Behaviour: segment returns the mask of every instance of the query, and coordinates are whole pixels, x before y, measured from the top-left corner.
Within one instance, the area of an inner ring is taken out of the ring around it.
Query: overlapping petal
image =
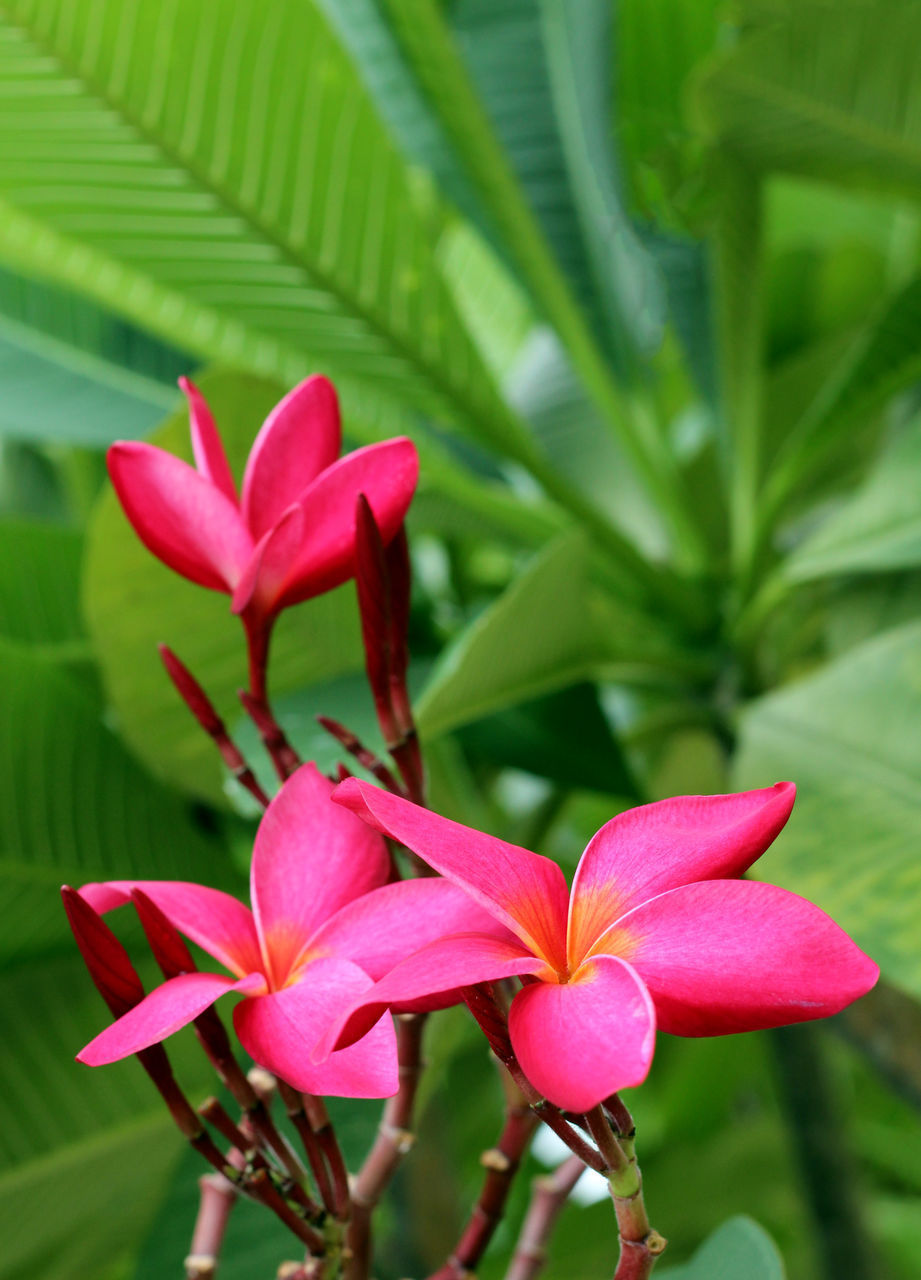
[[[189,378],[180,377],[179,384],[188,401],[190,413],[190,433],[197,471],[228,498],[237,507],[238,501],[236,488],[224,447],[209,407],[202,393]]]
[[[518,943],[478,934],[446,937],[412,954],[372,987],[340,1010],[315,1049],[315,1057],[318,1061],[338,1045],[352,1044],[372,1027],[387,1007],[404,1007],[427,997],[482,982],[520,975],[546,973],[547,965]]]
[[[273,527],[288,507],[297,502],[304,491],[318,475],[337,460],[341,446],[341,430],[338,400],[334,387],[324,376],[313,375],[299,384],[274,407],[261,428],[249,456],[243,480],[241,501],[243,517],[256,540]]]
[[[264,964],[252,912],[229,894],[190,882],[125,880],[86,884],[80,890],[80,895],[96,910],[103,913],[130,901],[131,890],[138,887],[151,899],[177,929],[239,977],[254,972],[264,972]]]
[[[584,964],[568,983],[541,982],[528,985],[516,994],[509,1013],[509,1030],[515,1054],[528,1079],[546,1098],[564,1110],[585,1113],[619,1089],[640,1085],[647,1075],[654,1051],[656,1012],[645,986],[631,966],[615,956],[598,956]]]
[[[232,596],[232,610],[239,615],[249,608],[262,617],[268,617],[277,611],[279,598],[283,590],[290,568],[303,542],[306,525],[306,514],[300,506],[295,505],[288,508],[276,524],[261,538],[240,576]]]
[[[155,447],[138,442],[121,442],[111,445],[107,457],[110,477],[126,514],[142,542],[156,556],[180,574],[203,586],[220,591],[232,591],[251,555],[254,543],[233,501],[184,461]]]
[[[251,900],[264,955],[276,985],[282,984],[317,928],[344,905],[388,881],[391,869],[390,854],[382,837],[347,810],[331,802],[332,785],[312,763],[306,763],[290,777],[269,806],[258,828],[251,867]]]
[[[230,991],[251,992],[264,988],[264,980],[261,974],[250,974],[236,981],[221,975],[206,973],[193,973],[172,978],[153,990],[137,1005],[119,1018],[91,1041],[77,1056],[77,1060],[91,1066],[104,1065],[121,1059],[158,1043],[189,1023],[223,995]]]
[[[399,437],[361,448],[345,456],[321,473],[297,498],[307,514],[307,529],[296,559],[291,565],[280,599],[280,606],[292,605],[340,585],[354,573],[355,510],[359,494],[363,493],[369,502],[385,544],[391,540],[404,519],[413,495],[418,477],[418,454],[410,439]]]
[[[565,964],[565,927],[569,893],[560,866],[549,859],[444,818],[357,779],[349,779],[337,787],[333,797],[378,830],[393,837],[421,856],[430,866],[459,885],[518,936],[530,948],[558,969]]]
[[[611,943],[642,977],[656,1004],[660,1028],[666,1031],[687,1036],[711,1035],[775,1027],[834,1014],[867,992],[878,979],[878,966],[818,907],[795,894],[769,884],[731,879],[680,886],[648,901],[627,915],[597,946],[606,949]]]
[[[302,1091],[327,1096],[360,1097],[387,1097],[398,1091],[398,1072],[395,1035],[390,1018],[382,1021],[358,1042],[317,1063],[312,1056],[320,1030],[329,1025],[345,1004],[371,986],[370,979],[355,965],[344,959],[330,958],[312,961],[303,980],[276,992],[242,1001],[234,1010],[234,1024],[239,1039],[252,1058]]]
[[[441,878],[422,878],[388,884],[354,900],[331,917],[311,938],[311,952],[338,954],[355,962],[374,980],[380,979],[410,954],[442,938],[459,933],[478,933],[514,944],[514,935],[458,886]]]
[[[781,782],[769,788],[728,795],[676,797],[628,810],[605,824],[590,841],[576,871],[571,898],[568,938],[569,963],[578,963],[607,925],[639,903],[681,884],[740,876],[771,844],[788,819],[796,793],[793,783]]]

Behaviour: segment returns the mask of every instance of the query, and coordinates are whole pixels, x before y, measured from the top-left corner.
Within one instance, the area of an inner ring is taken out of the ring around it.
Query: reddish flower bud
[[[63,904],[74,936],[92,980],[114,1016],[119,1017],[133,1008],[144,998],[144,988],[124,948],[96,911],[72,887],[64,885],[61,890]]]

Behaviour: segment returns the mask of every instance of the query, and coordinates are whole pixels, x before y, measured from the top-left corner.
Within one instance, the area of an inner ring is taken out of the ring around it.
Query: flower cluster
[[[273,1210],[319,1260],[342,1249],[368,1262],[368,1213],[402,1149],[418,1063],[418,1034],[405,1019],[399,1037],[388,1013],[412,1015],[466,1000],[519,1091],[564,1137],[580,1161],[607,1172],[625,1248],[646,1277],[664,1244],[645,1219],[636,1167],[614,1134],[626,1113],[616,1091],[642,1083],[650,1069],[657,1030],[693,1037],[762,1029],[831,1015],[872,988],[879,969],[822,910],[781,887],[742,878],[785,826],[795,798],[791,782],[731,795],[677,797],[617,814],[591,838],[569,887],[557,863],[449,820],[424,807],[425,775],[408,694],[409,562],[402,524],[418,478],[415,448],[406,438],[385,441],[339,458],[341,436],[336,392],[323,377],[311,377],[272,410],[250,453],[239,495],[208,405],[187,380],[195,468],[147,444],[119,443],[108,454],[111,477],[131,523],[147,547],[178,573],[208,588],[228,592],[247,632],[251,689],[241,696],[275,765],[282,787],[270,801],[197,680],[168,649],[163,657],[174,684],[231,769],[264,809],[251,861],[250,908],[222,891],[185,882],[113,881],[64,890],[65,907],[92,976],[116,1019],[77,1055],[91,1066],[137,1054],[188,1139],[215,1167]],[[383,790],[339,770],[339,785],[299,760],[275,720],[265,693],[269,634],[279,610],[339,585],[355,576],[369,684],[393,771],[334,720],[318,719],[383,785]],[[242,1112],[238,1126],[213,1098],[203,1112],[232,1146],[223,1156],[176,1085],[162,1041],[190,1022]],[[343,1163],[318,1097],[388,1097],[398,1095],[351,1193]],[[306,1175],[239,1067],[213,1004],[233,992],[235,1034],[252,1059],[273,1074],[304,1145],[321,1205],[310,1198]],[[148,994],[101,914],[133,902],[166,980]],[[486,1246],[500,1191],[493,1186],[455,1256],[457,1270],[472,1267]],[[535,1123],[512,1110],[508,1147],[519,1158]],[[402,880],[388,840],[408,849],[421,876]],[[181,935],[203,949],[225,972],[201,972]],[[598,1147],[589,1147],[564,1114],[582,1116]]]

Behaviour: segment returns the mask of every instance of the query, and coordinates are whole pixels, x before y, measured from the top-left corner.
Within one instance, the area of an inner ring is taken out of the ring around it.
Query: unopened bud
[[[145,997],[144,988],[124,948],[96,911],[71,886],[63,886],[61,890],[63,904],[77,944],[92,979],[113,1015],[118,1018],[133,1008]]]

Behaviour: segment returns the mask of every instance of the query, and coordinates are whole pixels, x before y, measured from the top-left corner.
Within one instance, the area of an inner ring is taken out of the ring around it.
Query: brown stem
[[[535,1280],[546,1260],[546,1245],[560,1212],[586,1167],[579,1157],[571,1155],[551,1174],[537,1177],[533,1183],[531,1201],[520,1232],[513,1256],[504,1280]]]
[[[307,1119],[320,1147],[329,1169],[332,1184],[334,1215],[341,1223],[348,1220],[350,1207],[348,1174],[335,1131],[322,1098],[303,1093],[302,1098]]]
[[[335,1212],[336,1205],[330,1173],[318,1139],[311,1126],[304,1107],[304,1101],[300,1093],[286,1082],[278,1078],[278,1087],[288,1114],[301,1140],[319,1193],[325,1207],[331,1213]]]
[[[202,687],[178,657],[165,645],[160,644],[159,651],[165,668],[175,688],[201,727],[213,740],[225,764],[238,783],[246,789],[263,808],[269,805],[269,797],[259,783],[239,749],[229,736],[225,725]]]
[[[325,1249],[325,1241],[322,1235],[307,1223],[287,1202],[273,1183],[271,1175],[267,1169],[257,1169],[248,1180],[248,1188],[254,1196],[272,1210],[276,1215],[302,1242],[312,1253],[321,1255]]]
[[[411,1130],[413,1109],[419,1081],[424,1065],[421,1054],[425,1015],[397,1015],[396,1019],[399,1072],[399,1088],[397,1094],[386,1101],[374,1143],[353,1183],[351,1191],[352,1215],[346,1239],[351,1256],[346,1269],[347,1280],[365,1280],[369,1273],[371,1258],[371,1223],[373,1211],[404,1157],[412,1147],[415,1137]]]
[[[504,1126],[496,1146],[482,1153],[481,1163],[486,1170],[482,1190],[454,1252],[441,1269],[431,1275],[428,1280],[461,1280],[475,1271],[502,1218],[514,1177],[539,1122],[527,1100],[509,1079],[506,1086],[506,1109]]]
[[[405,798],[405,792],[393,774],[382,761],[361,742],[354,733],[337,721],[323,715],[317,715],[315,720],[370,772],[379,780],[386,789],[399,796]]]

